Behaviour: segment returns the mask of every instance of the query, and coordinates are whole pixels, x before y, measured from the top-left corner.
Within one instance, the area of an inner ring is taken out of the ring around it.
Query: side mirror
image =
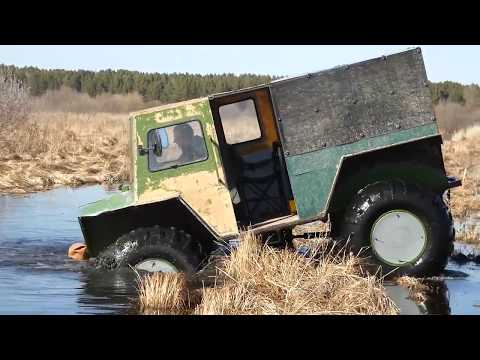
[[[161,128],[151,132],[148,135],[148,141],[149,145],[146,149],[142,145],[138,145],[138,149],[139,155],[143,156],[148,154],[151,150],[156,156],[161,157],[163,150],[163,148],[167,148],[169,144],[168,140],[168,136],[165,128]]]
[[[153,145],[153,152],[156,156],[160,157],[162,154],[162,147],[161,142],[159,143],[155,142]]]
[[[159,131],[155,131],[153,135],[153,151],[156,156],[160,157],[162,154],[162,141],[161,136]]]

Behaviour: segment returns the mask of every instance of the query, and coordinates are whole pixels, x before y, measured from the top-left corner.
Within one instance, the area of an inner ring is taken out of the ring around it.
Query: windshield
[[[161,155],[157,155],[153,151],[149,151],[149,167],[150,171],[156,171],[168,168],[180,166],[196,162],[205,160],[208,156],[201,126],[199,120],[194,120],[189,122],[169,126],[152,130],[148,133],[148,146],[153,147],[155,138],[160,139],[162,148]]]

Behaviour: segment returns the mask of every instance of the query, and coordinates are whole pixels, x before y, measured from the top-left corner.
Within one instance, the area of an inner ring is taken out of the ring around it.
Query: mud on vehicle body
[[[316,220],[332,220],[332,237],[356,251],[365,250],[374,267],[383,271],[419,276],[435,274],[442,270],[450,253],[454,236],[451,216],[442,196],[449,188],[461,185],[458,180],[446,176],[441,147],[442,140],[435,120],[421,50],[414,49],[400,53],[302,76],[278,80],[268,84],[144,110],[130,115],[132,182],[129,189],[84,207],[79,218],[89,256],[96,257],[99,264],[111,268],[128,264],[144,270],[195,272],[211,253],[239,237],[240,230],[249,226],[255,233],[283,244],[291,242],[291,228]]]

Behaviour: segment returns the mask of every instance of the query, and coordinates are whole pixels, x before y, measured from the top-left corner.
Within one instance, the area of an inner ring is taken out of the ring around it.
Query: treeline
[[[29,87],[31,96],[39,96],[44,94],[49,90],[58,90],[64,87],[70,88],[78,92],[87,94],[92,97],[103,94],[125,94],[136,93],[140,94],[145,102],[154,101],[159,101],[163,103],[184,100],[220,92],[243,88],[269,82],[278,78],[273,76],[265,75],[245,74],[237,76],[233,74],[203,75],[183,73],[144,73],[136,71],[118,70],[104,70],[96,72],[81,70],[76,71],[60,70],[46,70],[33,67],[22,67],[0,65],[0,73],[12,74],[25,83]],[[476,85],[466,85],[449,81],[429,84],[433,100],[436,105],[441,102],[451,102],[474,107],[480,106],[480,87]]]
[[[435,105],[439,104],[441,102],[450,102],[468,106],[473,107],[480,107],[480,88],[477,84],[465,85],[450,81],[444,81],[446,82],[430,83],[430,89],[433,101]]]
[[[144,73],[135,71],[119,70],[104,70],[96,72],[81,70],[76,71],[60,70],[46,70],[33,67],[25,67],[21,68],[13,66],[0,65],[0,73],[5,73],[11,75],[22,81],[29,87],[31,96],[39,96],[44,94],[49,90],[58,90],[63,87],[67,87],[81,93],[86,93],[92,97],[106,93],[111,94],[127,94],[137,92],[143,97],[144,101],[157,101],[164,102],[179,101],[221,92],[267,83],[276,78],[268,75],[243,74],[238,76],[231,74],[200,75],[196,74],[180,73],[167,74],[163,73]]]

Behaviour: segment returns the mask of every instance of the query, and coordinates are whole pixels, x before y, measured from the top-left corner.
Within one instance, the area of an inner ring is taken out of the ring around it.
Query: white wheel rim
[[[416,261],[422,254],[425,248],[427,241],[427,235],[426,230],[421,220],[416,216],[410,212],[405,210],[394,210],[381,215],[375,222],[372,228],[370,239],[372,248],[378,258],[388,264],[395,266],[402,266]]]
[[[149,272],[175,273],[179,271],[173,264],[166,260],[157,258],[151,258],[142,261],[134,266],[137,270],[141,270]]]

